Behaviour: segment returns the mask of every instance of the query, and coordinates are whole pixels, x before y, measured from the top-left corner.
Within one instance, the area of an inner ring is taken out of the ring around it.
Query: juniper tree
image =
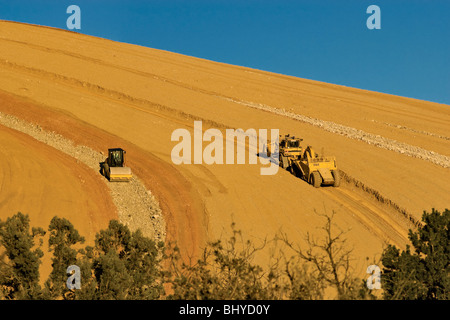
[[[158,299],[163,292],[163,283],[159,264],[160,260],[159,254],[162,244],[157,245],[153,240],[143,236],[140,230],[133,232],[126,226],[113,219],[109,224],[108,228],[97,233],[94,247],[86,247],[86,255],[80,267],[88,286],[86,289],[83,287],[80,293],[76,292],[77,298],[104,299]],[[93,277],[89,277],[88,269],[92,270]]]
[[[66,285],[66,281],[68,277],[67,272],[67,268],[71,265],[78,265],[77,258],[78,253],[83,252],[82,249],[74,249],[73,246],[84,243],[85,240],[74,227],[70,221],[64,218],[55,217],[51,221],[48,229],[49,233],[49,252],[53,252],[52,265],[52,270],[45,284],[46,292],[49,298],[53,298],[66,297],[66,294],[69,290]]]
[[[19,212],[13,216],[6,219],[6,221],[0,221],[0,243],[3,247],[4,253],[2,256],[0,272],[0,285],[4,298],[9,299],[35,299],[42,298],[42,291],[39,282],[40,277],[39,272],[39,268],[43,254],[40,248],[42,244],[42,238],[35,249],[35,238],[46,234],[42,228],[32,228],[30,232],[30,221],[29,216]]]
[[[389,299],[414,300],[420,299],[447,300],[450,298],[450,237],[449,229],[450,225],[450,212],[447,208],[442,214],[433,208],[431,213],[424,211],[422,218],[423,224],[415,231],[409,230],[409,238],[413,248],[408,244],[406,250],[402,251],[393,245],[389,245],[383,253],[382,258],[383,269],[381,278],[384,291],[384,298]]]

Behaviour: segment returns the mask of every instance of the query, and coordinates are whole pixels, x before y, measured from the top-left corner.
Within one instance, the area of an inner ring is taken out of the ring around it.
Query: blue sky
[[[450,0],[444,0],[258,0],[112,0],[108,1],[100,0],[0,0],[0,19],[18,21],[67,29],[66,22],[69,15],[65,12],[68,6],[74,4],[81,8],[81,28],[78,32],[110,39],[184,54],[221,62],[332,83],[442,103],[450,104]],[[367,7],[373,4],[381,8],[381,30],[369,30],[366,26],[366,21],[370,15],[366,13]]]

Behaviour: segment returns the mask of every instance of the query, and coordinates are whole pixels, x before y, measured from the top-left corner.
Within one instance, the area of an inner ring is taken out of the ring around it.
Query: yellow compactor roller
[[[100,163],[101,174],[106,177],[109,181],[114,182],[118,182],[122,181],[127,182],[132,179],[132,175],[131,168],[125,166],[125,157],[126,151],[120,148],[112,148],[108,150],[108,156],[104,162]]]

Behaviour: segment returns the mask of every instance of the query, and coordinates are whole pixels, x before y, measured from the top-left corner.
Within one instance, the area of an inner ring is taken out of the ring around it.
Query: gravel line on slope
[[[150,191],[146,189],[142,182],[134,175],[131,181],[127,183],[110,183],[104,177],[103,180],[109,189],[113,202],[117,208],[119,221],[129,227],[131,231],[140,229],[144,235],[158,242],[165,241],[166,233],[166,227],[159,204]],[[72,157],[91,168],[100,176],[99,163],[105,160],[106,156],[103,152],[97,152],[85,146],[80,145],[76,145],[70,140],[54,132],[49,132],[44,130],[38,125],[29,123],[10,115],[6,114],[0,112],[0,124],[4,126],[26,134]]]
[[[377,123],[381,123],[387,126],[402,130],[410,131],[411,132],[421,134],[430,136],[445,140],[450,140],[450,137],[444,136],[426,131],[413,129],[405,126],[393,124],[385,122],[380,122],[375,120],[371,120],[372,122]]]
[[[229,101],[250,107],[304,122],[323,129],[329,132],[364,142],[371,145],[403,154],[408,156],[417,158],[431,162],[445,168],[450,168],[450,158],[444,155],[415,146],[411,145],[370,133],[354,128],[328,121],[317,119],[287,111],[284,109],[277,108],[262,104],[249,102],[227,98],[223,98]]]

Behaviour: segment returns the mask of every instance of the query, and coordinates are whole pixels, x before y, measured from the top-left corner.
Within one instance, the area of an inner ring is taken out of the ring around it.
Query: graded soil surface
[[[406,246],[408,229],[420,220],[423,211],[442,210],[449,206],[450,106],[329,84],[214,62],[149,48],[126,44],[57,29],[0,21],[0,112],[10,114],[98,151],[105,151],[112,146],[127,149],[128,165],[157,199],[167,225],[167,240],[176,240],[186,258],[196,258],[206,241],[229,235],[232,221],[249,239],[258,243],[280,232],[286,233],[291,241],[302,244],[308,231],[320,238],[324,219],[320,215],[334,213],[337,228],[347,230],[348,244],[354,247],[355,267],[364,272],[369,263],[379,258],[385,243],[392,243],[402,248]],[[303,138],[303,146],[312,145],[318,153],[335,156],[345,178],[339,188],[315,188],[281,169],[274,175],[260,175],[261,164],[173,164],[170,154],[177,142],[171,140],[172,131],[185,128],[193,135],[194,120],[203,120],[203,129],[216,128],[225,133],[225,129],[279,129],[281,134],[291,134]],[[88,217],[101,221],[110,218],[107,198],[101,204],[94,189],[101,187],[94,178],[71,182],[75,177],[71,170],[84,170],[69,165],[55,152],[21,144],[20,153],[16,143],[8,143],[1,151],[2,184],[8,176],[16,181],[1,193],[0,204],[9,200],[9,194],[22,194],[23,200],[13,208],[28,213],[37,224],[46,224],[43,214],[53,215],[56,211],[81,218],[76,226],[83,235],[89,233]],[[46,158],[42,165],[37,159],[32,169],[38,176],[25,180],[20,169],[14,168],[15,158],[32,153],[36,159]],[[34,188],[41,188],[43,178],[58,190],[65,190],[59,184],[79,189],[51,197],[53,206],[47,206],[49,197],[32,196]],[[26,139],[7,130],[1,130],[3,140]],[[73,211],[74,206],[63,207],[59,202],[81,201],[83,210]],[[56,166],[52,176],[46,174],[46,166]],[[267,262],[267,253],[258,258],[261,265]],[[14,213],[1,207],[1,217]]]

